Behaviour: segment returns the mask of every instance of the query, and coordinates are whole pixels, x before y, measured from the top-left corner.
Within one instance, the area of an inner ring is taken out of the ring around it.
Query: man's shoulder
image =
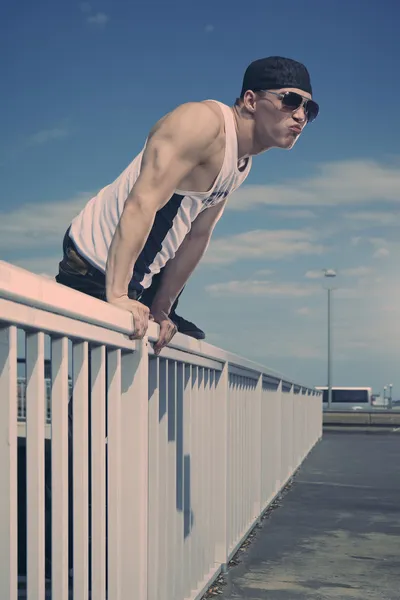
[[[221,140],[224,136],[224,117],[222,112],[216,102],[208,101],[200,101],[196,102],[189,102],[183,103],[177,106],[158,121],[150,132],[148,140],[155,139],[180,140],[194,148],[208,148],[221,138]]]
[[[183,103],[177,106],[168,113],[160,120],[160,124],[168,120],[169,121],[179,122],[180,120],[184,123],[189,121],[197,126],[205,127],[210,130],[214,129],[216,132],[224,122],[223,114],[217,103],[209,100],[205,100],[203,101],[192,101]]]

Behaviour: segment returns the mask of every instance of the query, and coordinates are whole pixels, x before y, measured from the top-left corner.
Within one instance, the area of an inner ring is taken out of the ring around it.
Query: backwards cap
[[[303,64],[291,59],[277,56],[257,60],[251,63],[246,70],[243,80],[241,95],[242,98],[247,90],[258,91],[285,88],[296,88],[308,93],[312,94],[310,77],[307,69]]]

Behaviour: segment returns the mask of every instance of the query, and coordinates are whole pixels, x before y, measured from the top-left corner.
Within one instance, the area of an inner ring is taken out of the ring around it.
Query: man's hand
[[[162,349],[167,346],[176,333],[177,331],[177,327],[169,317],[167,313],[163,311],[158,311],[154,313],[152,312],[151,318],[160,325],[160,330],[159,337],[154,346],[154,351],[155,355],[159,355]]]
[[[130,311],[133,317],[134,329],[134,333],[128,337],[131,339],[142,339],[145,335],[147,331],[149,319],[153,319],[150,316],[150,312],[148,307],[138,301],[131,299],[127,296],[121,296],[121,297],[109,299],[108,302],[118,307]]]

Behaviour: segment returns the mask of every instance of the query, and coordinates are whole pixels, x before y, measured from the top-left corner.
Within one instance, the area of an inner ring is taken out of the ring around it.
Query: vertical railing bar
[[[192,365],[191,390],[191,439],[192,443],[191,450],[191,475],[193,499],[194,521],[192,532],[192,543],[191,548],[192,552],[191,571],[191,580],[192,584],[199,581],[200,577],[199,572],[200,554],[199,545],[200,527],[198,509],[199,487],[199,432],[198,428],[199,414],[199,399],[198,388],[199,366]]]
[[[176,486],[174,492],[176,520],[174,561],[175,559],[175,598],[181,599],[185,597],[184,586],[184,554],[183,550],[184,538],[184,368],[184,364],[180,361],[176,367]]]
[[[215,419],[214,386],[214,370],[209,369],[209,385],[207,409],[206,434],[206,439],[211,440],[207,447],[207,482],[208,492],[206,498],[206,509],[208,530],[207,532],[208,542],[207,547],[208,565],[210,570],[214,566],[215,554],[215,531],[213,518],[215,513],[215,502],[213,502],[215,490],[213,472],[214,470],[215,442],[213,426]]]
[[[26,403],[27,427],[26,450],[26,478],[27,500],[27,587],[29,600],[42,600],[45,593],[45,459],[44,451],[45,429],[45,394],[44,371],[44,332],[36,332],[26,334]]]
[[[68,600],[68,494],[69,490],[68,473],[68,408],[69,396],[68,373],[68,337],[51,339],[51,376],[52,382],[51,401],[51,477],[52,513],[51,517],[52,529],[52,571],[51,575],[52,581],[52,596],[60,600]]]
[[[229,513],[229,544],[228,548],[230,552],[234,544],[235,536],[235,515],[236,503],[233,502],[235,492],[236,478],[236,457],[235,453],[236,449],[235,424],[236,396],[236,376],[232,374],[229,376],[230,382],[228,394],[229,433],[229,455],[228,457],[230,466],[229,471],[229,491],[228,495]]]
[[[208,552],[209,534],[209,516],[207,504],[209,495],[211,491],[209,487],[209,480],[208,457],[210,450],[210,444],[203,444],[202,451],[202,501],[203,513],[202,517],[203,529],[203,573],[206,574],[209,570],[209,556]],[[209,435],[208,420],[208,409],[210,393],[210,376],[208,368],[204,368],[203,378],[204,376],[203,391],[202,414],[202,436],[203,440],[207,440]]]
[[[246,494],[244,517],[244,527],[247,528],[250,523],[250,500],[252,492],[252,484],[250,476],[251,472],[250,451],[250,442],[251,438],[250,433],[250,411],[252,398],[251,393],[251,382],[247,376],[245,379],[245,402],[244,406],[245,416],[244,420],[245,434],[245,448],[244,475],[244,479]]]
[[[120,553],[121,569],[121,599],[148,600],[148,510],[148,408],[149,389],[148,384],[148,340],[137,342],[134,351],[123,352],[121,358],[121,480],[121,549]]]
[[[244,449],[243,456],[242,473],[244,488],[244,499],[242,523],[242,529],[241,534],[243,534],[248,524],[248,499],[249,495],[248,474],[248,459],[249,451],[248,444],[249,440],[248,431],[248,419],[249,397],[249,380],[245,376],[244,381],[243,396],[244,400],[243,405],[243,416],[242,420],[243,424],[243,437]]]
[[[103,345],[91,349],[91,401],[90,405],[91,409],[91,511],[91,575],[92,583],[91,587],[92,597],[98,600],[105,600],[106,596],[106,351],[105,346]]]
[[[205,553],[204,518],[204,504],[203,500],[204,496],[204,451],[203,447],[204,437],[204,420],[205,404],[204,400],[205,396],[205,367],[199,367],[198,372],[198,419],[197,423],[198,435],[198,444],[197,442],[198,458],[199,486],[198,493],[198,519],[200,526],[198,529],[199,553],[199,581],[201,581],[204,575],[205,569]]]
[[[6,600],[17,600],[18,590],[18,540],[17,523],[18,519],[17,464],[17,328],[13,325],[1,326],[0,325],[0,491],[0,562],[2,575],[0,579],[0,597]]]
[[[158,600],[165,600],[168,577],[166,556],[167,542],[167,525],[166,521],[167,513],[167,475],[166,471],[167,459],[167,454],[166,450],[168,433],[167,428],[168,423],[167,408],[167,389],[168,383],[167,360],[161,358],[159,366],[159,404],[158,427],[159,444],[158,451],[159,473],[159,483],[160,501],[158,504],[159,515],[158,513],[159,533],[159,543],[158,548],[159,552],[158,559],[159,576],[158,583]]]
[[[167,427],[168,431],[167,440],[167,510],[167,555],[166,560],[168,576],[168,597],[175,598],[175,593],[177,572],[181,567],[176,560],[176,551],[175,538],[177,527],[176,486],[177,475],[176,470],[177,435],[176,426],[176,418],[177,404],[176,400],[177,382],[177,364],[175,360],[168,360],[168,367],[167,408],[168,422]]]
[[[108,539],[107,556],[108,578],[108,600],[123,600],[121,593],[121,522],[120,515],[122,487],[121,474],[121,355],[121,349],[107,350],[107,476],[108,526],[107,533]]]
[[[232,507],[233,517],[232,540],[232,546],[235,546],[238,538],[238,511],[240,507],[240,498],[238,494],[238,456],[240,449],[239,450],[238,427],[238,405],[239,383],[239,377],[235,374],[233,376],[234,384],[232,396],[233,423],[232,432],[232,441],[233,449],[232,447],[233,463],[233,484]]]
[[[207,570],[207,525],[206,504],[205,500],[207,480],[206,477],[206,467],[205,463],[206,455],[206,450],[203,443],[200,450],[201,472],[201,491],[200,495],[201,509],[202,535],[202,541],[201,545],[202,549],[202,565],[201,574],[203,578]],[[202,440],[206,439],[206,420],[208,384],[207,383],[207,368],[203,367],[202,370],[202,382],[200,390],[201,396],[200,411],[201,409],[200,420],[200,434]]]
[[[253,512],[254,518],[259,518],[262,508],[263,503],[262,494],[265,478],[270,476],[270,470],[264,473],[263,464],[263,390],[263,377],[261,372],[258,377],[254,392],[253,418],[254,430],[254,449],[253,484],[254,488],[253,505]],[[269,458],[272,462],[276,459],[272,453]]]
[[[89,471],[88,467],[89,461],[89,454],[88,437],[89,433],[88,418],[88,377],[89,373],[88,366],[88,341],[73,343],[73,450],[73,580],[73,588],[74,598],[81,600],[87,600],[89,591]]]
[[[149,359],[149,428],[149,510],[149,541],[148,558],[149,562],[148,583],[148,600],[158,600],[159,562],[159,538],[160,534],[159,517],[159,504],[164,499],[160,497],[159,482],[159,427],[158,423],[159,419],[159,366],[160,360],[157,356]]]
[[[183,545],[183,598],[190,597],[191,587],[191,579],[193,555],[192,534],[192,525],[191,521],[192,517],[191,503],[192,483],[192,477],[191,472],[193,465],[191,464],[192,456],[192,437],[191,433],[192,413],[192,396],[191,392],[192,388],[192,365],[183,365],[183,468],[183,526],[184,530]]]
[[[245,449],[244,444],[245,439],[244,434],[244,417],[243,413],[244,401],[244,393],[243,376],[239,376],[240,383],[238,401],[238,438],[239,444],[238,463],[239,467],[238,472],[238,497],[240,498],[240,502],[238,516],[238,523],[237,542],[243,532],[243,512],[245,491],[243,488],[243,466]]]

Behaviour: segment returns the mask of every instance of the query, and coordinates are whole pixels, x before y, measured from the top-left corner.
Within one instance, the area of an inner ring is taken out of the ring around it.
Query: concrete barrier
[[[370,425],[370,417],[369,413],[345,412],[325,412],[323,415],[323,425],[357,425]]]
[[[370,421],[371,425],[391,425],[395,426],[396,425],[400,426],[400,412],[389,412],[387,413],[370,413]]]
[[[388,411],[382,412],[378,411],[342,412],[323,412],[323,425],[328,427],[331,426],[345,426],[349,425],[364,426],[400,426],[400,411]]]

